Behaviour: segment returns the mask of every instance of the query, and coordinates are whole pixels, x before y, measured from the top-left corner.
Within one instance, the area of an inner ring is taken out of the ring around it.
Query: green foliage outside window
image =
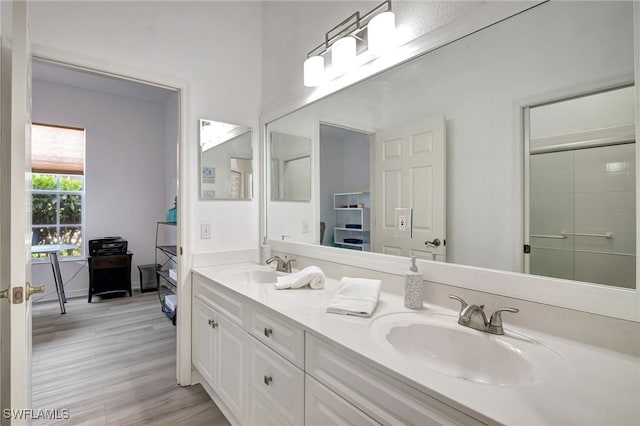
[[[32,203],[33,245],[52,244],[69,244],[78,245],[77,249],[69,250],[62,252],[62,256],[77,256],[81,255],[83,183],[81,176],[69,176],[50,174],[41,174],[33,173],[32,178]],[[42,254],[33,254],[34,258],[47,256]],[[78,192],[76,194],[68,192]]]

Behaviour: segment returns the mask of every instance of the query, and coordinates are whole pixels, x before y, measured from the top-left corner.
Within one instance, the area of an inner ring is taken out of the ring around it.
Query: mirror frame
[[[640,322],[640,273],[636,281],[636,289],[629,289],[471,266],[441,262],[418,260],[419,265],[427,281],[549,305],[636,322]],[[466,16],[421,36],[399,48],[393,58],[379,58],[362,66],[358,69],[312,91],[305,98],[288,103],[262,115],[260,119],[260,175],[262,179],[260,199],[261,223],[261,236],[267,236],[267,206],[268,182],[266,162],[268,158],[267,124],[325,97],[409,60],[538,5],[543,2],[504,2],[489,2],[480,7],[472,16]],[[318,245],[275,240],[269,240],[273,250],[401,276],[406,270],[407,258],[370,252],[365,253]],[[607,83],[613,87],[631,79],[635,82],[636,110],[636,142],[640,139],[640,3],[633,2],[635,64],[633,76],[621,76]],[[532,104],[534,100],[519,100],[518,106],[514,104],[514,113]],[[640,223],[640,197],[636,196],[636,223]],[[636,173],[636,195],[640,188],[640,173]],[[636,248],[640,240],[640,225],[636,231]],[[640,271],[640,256],[636,256],[636,271]],[[521,118],[518,131],[522,132],[524,124]],[[636,163],[640,158],[640,150],[636,150]]]

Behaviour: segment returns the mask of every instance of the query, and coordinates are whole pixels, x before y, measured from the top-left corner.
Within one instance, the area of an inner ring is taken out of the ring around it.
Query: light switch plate
[[[412,209],[408,208],[395,208],[394,236],[397,238],[403,238],[410,239],[412,235]]]
[[[202,223],[201,226],[201,239],[211,239],[211,224],[206,223]]]
[[[302,225],[302,233],[309,233],[309,221],[307,220],[303,220]]]

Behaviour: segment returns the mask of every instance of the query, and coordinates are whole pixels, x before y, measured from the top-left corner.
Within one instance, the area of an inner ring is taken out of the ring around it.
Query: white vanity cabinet
[[[254,305],[248,313],[247,329],[252,336],[249,360],[249,407],[248,424],[275,425],[300,425],[304,423],[304,334],[303,330],[280,315]]]
[[[222,315],[218,315],[218,326],[215,330],[218,335],[218,339],[214,359],[215,368],[217,379],[214,383],[216,384],[216,391],[229,408],[239,419],[243,419],[246,414],[242,411],[246,405],[246,384],[247,378],[245,365],[248,358],[248,343],[246,334],[242,329],[231,322]]]
[[[196,299],[194,302],[192,328],[193,328],[192,349],[192,362],[207,383],[214,384],[215,372],[213,363],[217,345],[216,334],[212,332],[213,325],[217,318],[215,311],[201,301]]]
[[[480,425],[484,424],[444,403],[421,392],[397,379],[368,366],[360,359],[308,333],[306,339],[306,357],[305,370],[307,374],[326,386],[352,405],[374,420],[382,424],[447,425]],[[352,409],[350,415],[354,414]]]
[[[341,348],[330,340],[303,328],[300,324],[254,300],[216,282],[194,274],[193,345],[193,364],[200,373],[211,395],[225,415],[232,414],[231,423],[254,425],[328,425],[349,424],[356,425],[401,424],[475,425],[484,423],[378,369],[365,358]]]
[[[271,425],[300,425],[304,423],[304,334],[303,330],[276,314],[263,309],[213,281],[193,275],[194,292],[192,362],[206,383],[224,405],[222,412],[230,411],[235,418],[229,420],[233,423]]]
[[[304,372],[256,339],[250,337],[251,345],[249,360],[249,409],[247,424],[254,425],[258,424],[268,426],[291,425],[304,425]]]
[[[378,425],[380,424],[338,395],[310,376],[306,374],[305,379],[305,425],[310,426],[349,425],[357,426],[364,425]]]
[[[244,331],[224,316],[196,298],[194,305],[193,322],[193,343],[192,347],[193,363],[209,386],[214,390],[227,407],[237,419],[244,419],[243,410],[246,404],[246,376],[245,361],[247,357],[247,337]]]

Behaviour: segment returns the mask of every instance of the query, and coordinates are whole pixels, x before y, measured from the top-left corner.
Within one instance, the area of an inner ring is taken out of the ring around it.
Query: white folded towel
[[[320,289],[324,287],[325,276],[322,270],[316,266],[309,266],[295,273],[283,276],[278,276],[276,285],[275,286],[276,289],[299,288],[308,285],[313,289]]]
[[[326,312],[331,313],[368,317],[372,315],[377,305],[380,293],[381,281],[376,279],[355,278],[343,277],[341,280],[341,285],[327,307]]]

